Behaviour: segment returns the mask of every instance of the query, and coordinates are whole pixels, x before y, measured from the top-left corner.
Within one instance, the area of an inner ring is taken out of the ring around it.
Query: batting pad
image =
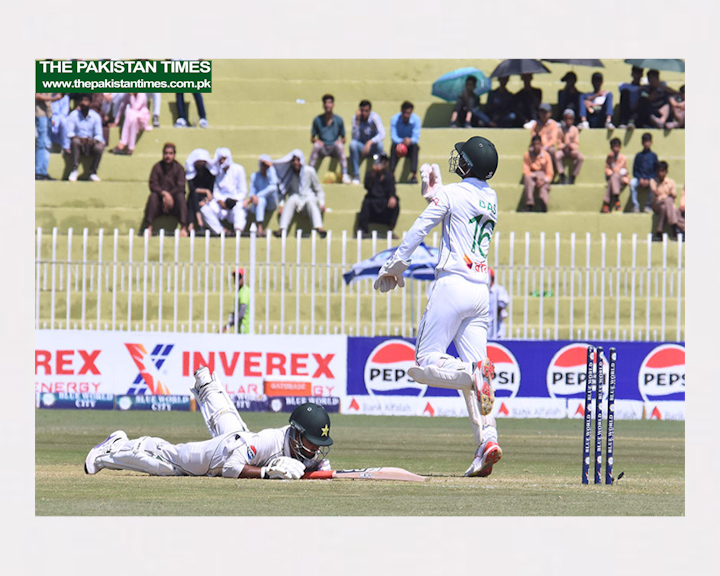
[[[408,369],[408,375],[415,381],[422,384],[439,387],[462,390],[473,390],[472,374],[466,369],[456,370],[450,370],[439,367],[435,365],[430,365],[425,367],[412,367]]]

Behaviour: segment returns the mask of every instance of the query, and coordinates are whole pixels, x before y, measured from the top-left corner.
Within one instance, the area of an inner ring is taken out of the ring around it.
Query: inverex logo
[[[638,380],[639,392],[645,401],[674,399],[672,400],[684,400],[685,388],[685,347],[674,344],[664,344],[653,349],[644,359],[639,370]]]
[[[407,374],[408,369],[415,365],[415,354],[414,347],[406,341],[400,340],[386,340],[372,350],[365,364],[364,375],[365,387],[370,395],[403,395],[424,396],[428,386],[414,382]]]
[[[494,342],[487,344],[487,355],[493,362],[495,366],[495,377],[493,381],[496,397],[515,397],[519,391],[521,376],[519,365],[517,360],[513,354],[506,348],[500,344]]]
[[[587,353],[588,343],[573,343],[562,348],[554,355],[548,367],[546,379],[547,388],[550,396],[554,398],[581,397],[585,394],[586,371],[587,365]],[[603,397],[607,398],[608,370],[608,364],[604,352],[602,356],[603,370]]]

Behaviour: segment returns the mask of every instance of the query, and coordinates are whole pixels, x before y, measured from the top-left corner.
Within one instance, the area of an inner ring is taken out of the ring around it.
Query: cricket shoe
[[[496,442],[492,441],[488,441],[485,446],[485,450],[481,452],[481,448],[478,448],[474,459],[471,465],[465,473],[466,477],[488,477],[492,472],[493,465],[499,461],[502,457],[502,450]]]
[[[125,441],[129,440],[126,434],[123,430],[118,430],[109,435],[105,440],[90,450],[86,458],[84,467],[85,473],[91,475],[95,474],[104,468],[103,464],[97,461],[100,457],[113,451],[115,443],[121,440]]]
[[[492,381],[495,376],[495,369],[494,364],[488,357],[479,364],[473,364],[473,369],[472,381],[474,390],[481,408],[481,414],[485,416],[491,413],[495,398],[495,393],[492,385]]]

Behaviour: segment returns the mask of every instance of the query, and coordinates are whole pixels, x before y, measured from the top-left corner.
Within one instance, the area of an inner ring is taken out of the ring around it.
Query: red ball
[[[397,143],[395,150],[398,157],[402,157],[406,156],[408,149],[407,151],[407,146],[403,143],[399,143],[398,145]]]

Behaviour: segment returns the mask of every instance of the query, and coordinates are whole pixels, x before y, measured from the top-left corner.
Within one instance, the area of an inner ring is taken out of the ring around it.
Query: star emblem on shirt
[[[326,425],[322,428],[321,427],[322,436],[328,436],[329,432],[329,427],[330,426]]]

